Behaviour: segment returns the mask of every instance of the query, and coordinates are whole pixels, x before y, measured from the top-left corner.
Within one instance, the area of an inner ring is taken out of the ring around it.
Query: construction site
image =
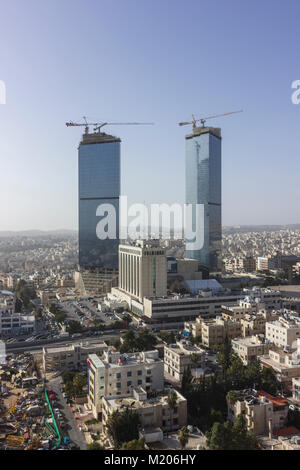
[[[21,355],[8,357],[5,362],[0,365],[0,450],[56,450],[60,449],[69,450],[72,446],[69,437],[65,435],[65,423],[63,417],[56,408],[55,393],[45,387],[44,380],[40,378],[33,356],[29,352]]]

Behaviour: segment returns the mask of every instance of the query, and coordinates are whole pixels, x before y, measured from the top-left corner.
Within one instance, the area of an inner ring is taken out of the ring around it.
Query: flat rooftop
[[[164,392],[158,393],[156,397],[150,398],[146,400],[139,400],[133,396],[124,395],[103,397],[104,399],[113,410],[118,410],[116,409],[130,407],[131,409],[148,408],[152,407],[159,404],[166,405],[168,404],[168,397],[169,393],[165,391]],[[185,400],[181,395],[177,393],[177,403]]]
[[[52,347],[42,348],[44,349],[46,354],[57,353],[69,352],[73,352],[75,348],[75,347],[79,347],[83,350],[86,350],[98,348],[102,348],[107,347],[106,343],[105,342],[101,342],[101,343],[88,344],[76,343],[69,346],[54,347],[50,348]]]

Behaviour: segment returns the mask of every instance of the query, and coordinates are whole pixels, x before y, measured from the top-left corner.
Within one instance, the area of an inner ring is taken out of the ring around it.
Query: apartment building
[[[244,416],[248,430],[253,432],[254,435],[264,435],[268,434],[272,437],[273,430],[282,428],[286,425],[289,406],[287,400],[281,397],[275,397],[262,390],[259,391],[249,390],[235,391],[237,399],[234,404],[228,403],[228,420],[234,423],[238,415],[242,414]]]
[[[263,355],[268,353],[270,348],[270,344],[265,342],[264,338],[258,335],[254,336],[251,336],[232,339],[231,341],[233,352],[239,356],[245,366],[249,365],[253,361],[257,360],[258,356]]]
[[[279,318],[280,314],[275,311],[273,312],[260,311],[256,313],[246,314],[244,316],[240,321],[241,322],[242,336],[246,337],[249,336],[258,335],[262,334],[265,335],[266,329],[266,323],[269,322],[275,321]]]
[[[192,344],[188,341],[182,340],[164,347],[164,371],[166,375],[168,374],[176,381],[181,383],[184,371],[189,367],[192,369],[190,370],[202,368],[203,364],[204,356],[204,351],[200,348]]]
[[[55,347],[43,347],[43,367],[44,373],[58,371],[83,370],[87,370],[87,359],[89,354],[103,354],[103,351],[108,349],[107,343],[103,342],[96,344],[84,345],[83,342],[69,346]]]
[[[244,300],[239,300],[237,304],[232,306],[222,305],[221,310],[222,317],[225,319],[236,320],[241,320],[246,314],[255,313],[257,312],[257,304],[255,303],[247,303],[246,304]]]
[[[159,392],[163,390],[164,386],[164,365],[163,360],[159,358],[159,353],[157,350],[126,354],[120,354],[109,349],[103,353],[101,360],[97,355],[93,354],[88,356],[88,405],[96,418],[101,411],[103,396],[130,395],[133,389],[137,387],[143,387],[146,392]]]
[[[292,349],[280,348],[275,346],[271,346],[268,354],[263,355],[258,358],[263,366],[272,368],[276,375],[278,381],[287,385],[292,384],[292,379],[300,376],[300,339],[297,343],[297,348]]]
[[[256,302],[261,304],[259,308],[263,308],[268,311],[272,311],[281,308],[282,299],[281,292],[274,289],[258,287],[253,287],[252,289],[246,288],[243,289],[243,293],[245,298],[245,302]]]
[[[4,338],[10,336],[23,335],[27,334],[31,334],[35,332],[35,315],[25,315],[21,313],[15,313],[15,301],[14,294],[8,291],[0,291],[0,337]]]
[[[290,315],[280,316],[276,321],[266,323],[266,338],[272,343],[279,347],[284,348],[285,346],[294,347],[296,346],[297,339],[300,338],[300,322],[298,318],[294,316]]]
[[[237,337],[241,336],[241,325],[239,321],[235,320],[225,319],[221,317],[217,317],[216,319],[212,320],[202,320],[202,344],[206,347],[210,349],[218,345],[223,343],[226,337],[230,340]]]
[[[189,337],[194,337],[192,338],[201,337],[202,331],[202,319],[201,317],[197,317],[195,321],[187,322],[184,323],[184,336],[188,338]]]
[[[105,432],[109,417],[116,411],[122,411],[128,407],[138,413],[140,424],[140,436],[145,437],[146,443],[151,443],[163,440],[163,432],[179,429],[187,424],[187,401],[178,391],[174,390],[176,397],[176,405],[172,411],[168,405],[168,397],[169,391],[163,391],[147,399],[147,392],[141,387],[132,390],[131,395],[107,396],[103,397],[102,418],[103,428]]]

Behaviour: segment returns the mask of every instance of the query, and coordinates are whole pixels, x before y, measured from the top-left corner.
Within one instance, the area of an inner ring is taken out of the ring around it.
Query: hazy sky
[[[199,117],[244,108],[244,113],[211,121],[211,125],[223,127],[223,221],[224,225],[241,224],[273,224],[300,223],[300,165],[299,152],[300,106],[291,103],[291,82],[300,78],[299,59],[299,26],[300,4],[299,0],[131,0],[0,0],[0,79],[6,83],[6,105],[0,104],[0,133],[1,183],[0,230],[77,228],[77,149],[81,132],[80,128],[66,128],[64,123],[69,120],[80,120],[84,114],[94,120],[123,121],[155,121],[155,126],[116,126],[106,129],[122,138],[122,192],[135,202],[184,202],[184,136],[191,129],[178,127],[178,122],[190,119],[192,112]]]

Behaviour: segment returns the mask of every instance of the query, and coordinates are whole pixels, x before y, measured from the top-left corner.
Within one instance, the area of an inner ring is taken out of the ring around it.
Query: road
[[[73,344],[78,344],[82,342],[84,344],[93,344],[115,338],[120,338],[122,335],[118,329],[114,334],[101,335],[94,337],[88,337],[76,338],[68,339],[64,338],[58,341],[51,341],[37,342],[27,343],[21,346],[16,343],[6,344],[6,354],[13,353],[29,352],[33,351],[38,352],[42,352],[43,347],[56,347],[69,346]]]
[[[64,399],[60,390],[62,384],[62,380],[60,376],[49,381],[48,386],[50,388],[54,391],[56,395],[56,399],[58,406],[57,406],[60,410],[63,415],[65,420],[67,424],[67,433],[71,441],[82,450],[86,450],[86,446],[87,444],[83,433],[78,429],[76,421],[73,416],[71,409],[66,403]]]

